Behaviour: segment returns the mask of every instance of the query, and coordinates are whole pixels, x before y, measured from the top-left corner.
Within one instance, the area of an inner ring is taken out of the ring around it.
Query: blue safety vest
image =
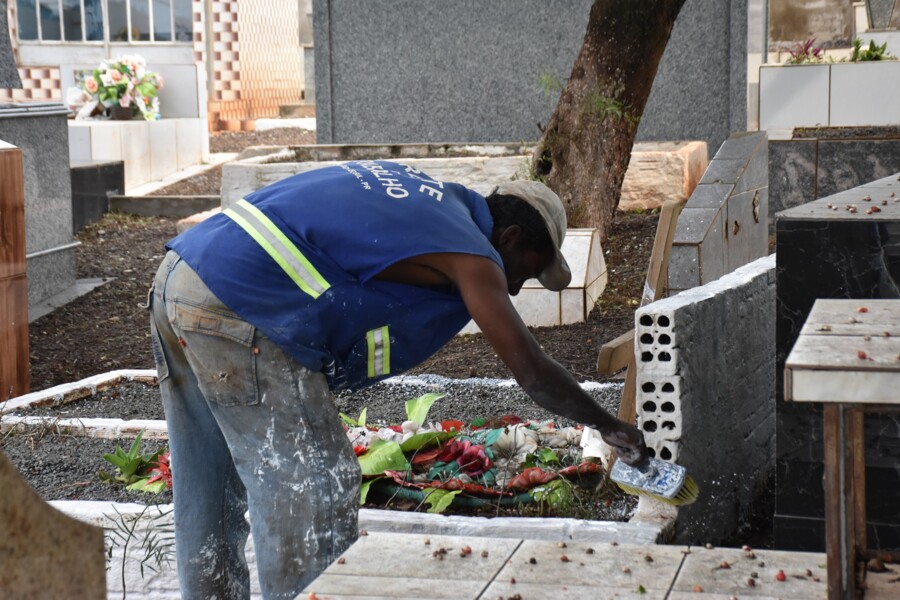
[[[167,247],[177,252],[226,306],[257,328],[309,370],[325,373],[333,389],[358,388],[412,368],[436,352],[471,319],[458,291],[447,286],[439,288],[413,286],[372,279],[377,274],[398,261],[428,253],[465,253],[487,257],[503,268],[501,258],[489,241],[493,222],[485,198],[459,184],[439,182],[413,167],[390,161],[359,161],[302,173],[267,186],[170,241]]]

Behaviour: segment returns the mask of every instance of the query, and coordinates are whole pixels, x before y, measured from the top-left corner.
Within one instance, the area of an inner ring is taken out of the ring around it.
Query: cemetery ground
[[[164,245],[175,233],[175,220],[113,213],[79,233],[80,246],[76,250],[77,278],[103,278],[106,283],[30,324],[31,390],[36,391],[118,369],[153,369],[146,304],[148,286],[165,252]],[[603,247],[609,273],[608,286],[586,322],[564,326],[531,329],[545,350],[583,382],[604,380],[595,373],[599,346],[634,327],[634,312],[640,298],[658,217],[653,212],[620,214]],[[15,443],[5,439],[6,452],[16,461],[14,454],[42,453],[39,461],[20,466],[30,483],[47,499],[103,499],[144,502],[141,493],[113,489],[99,482],[97,471],[110,468],[100,457],[120,445],[127,451],[129,440],[106,440],[69,437],[62,443],[53,437],[38,434]],[[511,375],[480,334],[459,337],[411,373],[443,376],[451,379],[486,378],[508,379]],[[481,416],[502,416],[492,411],[532,418],[552,418],[551,414],[540,411],[518,390],[503,399],[474,397],[463,407],[456,403],[434,408],[459,412],[442,418],[470,419]],[[295,130],[272,130],[258,133],[229,133],[211,137],[211,147],[216,151],[236,152],[249,145],[283,145],[310,143],[309,133]],[[131,384],[112,391],[119,398],[115,414],[104,414],[110,418],[162,418],[157,392],[141,393],[142,384]],[[218,194],[220,171],[213,169],[156,192],[169,195]],[[153,451],[158,444],[145,440],[143,452]],[[154,501],[171,501],[168,495]],[[623,512],[621,505],[612,509]]]

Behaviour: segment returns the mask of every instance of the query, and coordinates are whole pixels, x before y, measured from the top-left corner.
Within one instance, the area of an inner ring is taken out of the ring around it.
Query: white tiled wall
[[[831,65],[831,124],[843,126],[870,125],[879,126],[900,124],[900,60],[881,63],[837,64]]]
[[[760,69],[760,130],[772,130],[811,126],[883,126],[900,124],[900,61],[871,62],[804,65],[763,65]]]
[[[125,182],[126,192],[140,185],[161,179],[182,169],[209,161],[209,148],[206,119],[186,118],[154,121],[135,120],[127,121],[69,121],[69,155],[72,162],[99,160],[123,160],[125,164]]]

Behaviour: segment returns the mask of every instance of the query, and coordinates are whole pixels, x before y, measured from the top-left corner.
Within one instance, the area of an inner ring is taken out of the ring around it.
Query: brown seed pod
[[[857,353],[857,357],[861,360],[865,360],[869,358],[866,352],[860,349]]]
[[[643,559],[647,562],[653,562],[653,558],[650,554],[646,554]]]
[[[866,313],[868,312],[868,308],[864,306],[862,306],[857,308],[857,312],[860,313]]]
[[[489,554],[488,550],[484,550],[480,553],[483,558],[487,558],[489,555]]]
[[[631,569],[627,566],[623,566],[625,567],[622,567],[622,572],[627,574],[631,573]]]
[[[560,561],[563,562],[569,562],[569,559],[567,555],[564,554],[560,556]]]
[[[341,565],[345,564],[346,560],[343,556],[341,557],[339,557],[336,562],[337,564]]]
[[[756,583],[755,584],[755,579],[751,578],[750,578],[748,579],[747,580],[747,585],[751,587],[755,587]]]

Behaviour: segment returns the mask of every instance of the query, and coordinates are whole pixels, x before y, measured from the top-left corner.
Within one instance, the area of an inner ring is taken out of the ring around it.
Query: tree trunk
[[[594,0],[584,41],[569,78],[534,155],[533,172],[558,194],[566,207],[570,227],[597,227],[603,239],[615,214],[638,125],[649,95],[656,72],[678,13],[686,0]]]

